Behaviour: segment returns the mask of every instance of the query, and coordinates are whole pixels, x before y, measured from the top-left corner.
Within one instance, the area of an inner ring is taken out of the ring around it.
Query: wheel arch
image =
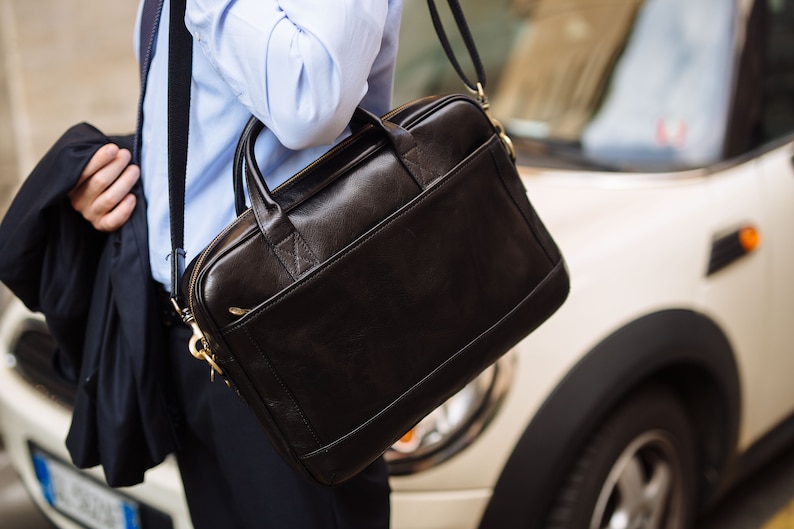
[[[729,342],[717,324],[703,314],[687,310],[668,310],[647,315],[628,324],[605,339],[580,360],[551,394],[527,427],[508,460],[498,481],[480,524],[480,529],[538,529],[566,472],[579,450],[601,421],[620,401],[644,383],[657,381],[674,390],[684,403],[695,428],[702,460],[701,487],[704,492],[700,499],[702,505],[717,489],[719,479],[734,452],[738,436],[740,401],[740,387],[736,362]]]

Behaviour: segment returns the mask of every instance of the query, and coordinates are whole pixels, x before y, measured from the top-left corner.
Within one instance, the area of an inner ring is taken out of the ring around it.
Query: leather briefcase
[[[196,332],[191,344],[194,355],[208,361],[243,397],[285,460],[317,482],[327,485],[342,483],[364,469],[424,416],[453,395],[556,311],[568,295],[569,283],[563,257],[528,200],[501,128],[489,117],[486,100],[455,94],[419,99],[379,118],[359,108],[351,124],[351,136],[277,189],[268,190],[257,167],[253,148],[262,124],[252,117],[241,138],[234,170],[238,192],[245,176],[252,204],[189,264],[182,279],[182,293],[188,305],[181,313]]]

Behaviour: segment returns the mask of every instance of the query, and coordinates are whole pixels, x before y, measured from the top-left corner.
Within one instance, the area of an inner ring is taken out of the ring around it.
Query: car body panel
[[[761,242],[768,245],[769,262],[764,273],[768,279],[766,287],[766,312],[762,328],[765,339],[765,357],[755,359],[759,364],[760,380],[757,400],[748,405],[746,412],[749,421],[758,418],[766,418],[766,424],[760,424],[754,432],[761,433],[772,424],[777,423],[789,415],[794,407],[794,395],[786,389],[791,388],[791,375],[794,371],[794,327],[791,322],[794,311],[794,275],[791,270],[794,259],[794,239],[791,234],[794,223],[794,208],[791,203],[794,198],[794,172],[792,162],[794,155],[794,145],[788,143],[761,156],[756,162],[762,187],[766,228],[762,233],[765,240]],[[747,439],[742,439],[744,448],[754,439],[750,433]]]

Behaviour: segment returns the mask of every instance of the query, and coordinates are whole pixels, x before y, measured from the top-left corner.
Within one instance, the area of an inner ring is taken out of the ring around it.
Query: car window
[[[488,72],[488,87],[493,110],[520,146],[522,139],[568,145],[584,158],[611,165],[653,170],[705,165],[719,161],[722,155],[732,83],[736,3],[722,0],[465,0],[461,2],[470,22]],[[460,90],[461,86],[437,42],[423,0],[406,0],[395,98],[398,103],[428,93]]]
[[[464,91],[464,85],[452,68],[436,36],[427,6],[427,0],[404,0],[404,5],[395,78],[394,103],[400,104],[426,95]],[[503,69],[516,35],[522,25],[522,21],[511,8],[515,0],[463,0],[461,4],[466,16],[486,70],[487,85],[489,89],[498,85]],[[453,21],[444,8],[447,3],[443,0],[436,0],[445,25],[446,32],[459,60],[472,79],[475,75],[464,46]]]
[[[766,50],[764,77],[763,136],[765,141],[770,141],[794,132],[794,0],[766,0],[767,18],[766,25],[768,38]]]
[[[624,50],[617,61],[602,105],[583,129],[581,139],[585,151],[594,158],[611,162],[650,165],[699,166],[713,163],[721,159],[732,82],[734,10],[733,3],[720,0],[648,0],[639,10]]]

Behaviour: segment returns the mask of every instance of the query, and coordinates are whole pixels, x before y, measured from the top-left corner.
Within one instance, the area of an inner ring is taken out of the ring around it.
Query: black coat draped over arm
[[[67,197],[91,157],[102,146],[111,141],[129,149],[132,137],[108,137],[85,122],[69,129],[51,148],[21,186],[0,225],[0,279],[31,310],[42,313],[58,348],[52,363],[60,375],[79,386],[71,425],[66,444],[75,465],[84,468],[101,465],[110,486],[128,486],[142,482],[145,470],[158,464],[176,447],[169,417],[164,374],[166,368],[165,343],[149,267],[145,202],[139,182],[136,186],[137,205],[130,220],[118,231],[108,234],[98,232],[72,208]]]

